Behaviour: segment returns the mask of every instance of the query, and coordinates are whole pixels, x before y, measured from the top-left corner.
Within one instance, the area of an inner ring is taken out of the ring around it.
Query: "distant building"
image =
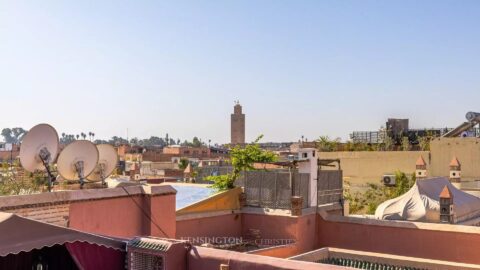
[[[200,147],[175,146],[171,146],[167,147],[163,147],[163,154],[176,155],[174,156],[185,157],[192,157],[203,158],[207,158],[211,157],[211,155],[210,148],[204,146]]]
[[[414,145],[418,144],[418,138],[427,136],[438,137],[442,136],[450,130],[450,128],[435,128],[413,129],[409,128],[409,119],[401,119],[389,118],[386,123],[385,128],[381,128],[377,131],[355,131],[350,134],[350,139],[355,143],[367,143],[372,144],[383,143],[387,137],[391,138],[395,144],[401,144],[403,137],[407,137],[410,143]]]
[[[237,100],[235,107],[234,105],[234,112],[231,116],[231,144],[245,144],[245,114],[242,113],[242,107]]]

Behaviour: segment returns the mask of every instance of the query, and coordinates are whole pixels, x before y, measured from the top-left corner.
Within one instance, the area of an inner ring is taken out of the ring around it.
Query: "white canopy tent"
[[[480,198],[462,191],[453,186],[447,178],[436,178],[421,180],[417,180],[414,186],[406,193],[396,198],[386,201],[379,205],[375,213],[375,218],[387,220],[402,220],[426,222],[440,222],[440,213],[439,196],[443,188],[447,185],[453,196],[454,219],[455,223],[465,221],[480,216]]]

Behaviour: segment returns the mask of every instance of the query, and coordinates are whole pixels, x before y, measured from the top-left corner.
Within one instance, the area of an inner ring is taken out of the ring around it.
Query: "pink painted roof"
[[[460,166],[460,163],[456,157],[453,157],[453,158],[450,163],[449,166],[453,166],[451,167],[456,166],[456,167]]]
[[[450,190],[447,185],[445,185],[439,196],[441,198],[453,198],[453,196]]]
[[[419,156],[419,157],[416,162],[416,166],[425,166],[426,164],[426,163],[422,156]]]

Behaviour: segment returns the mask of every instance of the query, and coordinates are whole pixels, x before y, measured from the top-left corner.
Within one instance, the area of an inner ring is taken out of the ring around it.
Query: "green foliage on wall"
[[[416,179],[414,174],[410,177],[400,171],[395,172],[396,178],[396,185],[392,187],[385,186],[382,184],[369,183],[367,189],[364,193],[356,192],[352,194],[349,183],[347,182],[344,189],[344,198],[349,201],[350,213],[355,214],[374,214],[378,206],[385,201],[402,195],[408,191],[415,183]]]
[[[230,154],[230,158],[233,169],[232,173],[224,175],[206,177],[205,180],[214,182],[215,183],[211,186],[219,191],[230,189],[234,187],[234,183],[236,179],[240,176],[241,172],[246,171],[254,170],[254,163],[261,163],[272,162],[277,160],[276,154],[270,151],[265,150],[260,147],[258,143],[263,137],[261,134],[253,143],[249,144],[244,147],[238,145],[232,148]]]

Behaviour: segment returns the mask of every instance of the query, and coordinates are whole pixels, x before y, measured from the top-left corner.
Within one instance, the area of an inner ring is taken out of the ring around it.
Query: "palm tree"
[[[78,133],[76,136],[77,141],[79,139],[80,135]]]

